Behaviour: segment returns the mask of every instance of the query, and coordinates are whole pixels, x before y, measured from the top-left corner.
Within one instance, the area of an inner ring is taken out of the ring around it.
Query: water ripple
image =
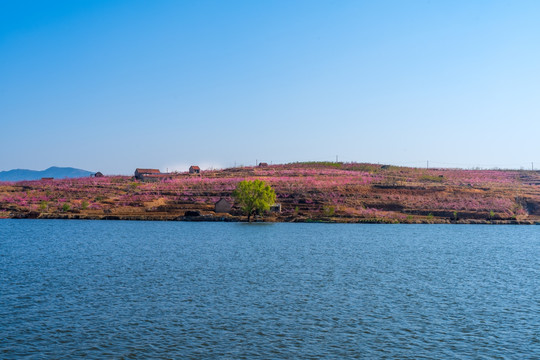
[[[421,226],[282,224],[261,227],[235,224],[192,223],[1,220],[0,228],[0,359],[81,358],[97,359],[184,358],[256,359],[387,358],[413,359],[466,358],[540,358],[540,295],[540,241],[536,227],[476,226]]]

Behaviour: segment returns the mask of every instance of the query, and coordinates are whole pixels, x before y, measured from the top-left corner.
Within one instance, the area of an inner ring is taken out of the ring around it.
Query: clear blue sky
[[[254,164],[256,160],[277,163],[313,160],[338,160],[424,166],[428,159],[433,166],[458,167],[529,167],[532,161],[540,169],[540,1],[358,1],[276,1],[142,1],[132,0],[0,1],[0,170],[19,168],[42,169],[54,165],[75,167],[112,174],[129,174],[137,167],[184,169],[190,164],[219,167]]]

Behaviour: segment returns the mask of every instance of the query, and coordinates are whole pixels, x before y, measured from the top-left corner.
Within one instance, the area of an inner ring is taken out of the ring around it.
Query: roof
[[[195,165],[194,165],[189,168],[195,170],[200,170],[200,167]]]
[[[159,174],[160,172],[160,170],[156,169],[146,169],[138,168],[137,167],[136,172],[146,174]]]

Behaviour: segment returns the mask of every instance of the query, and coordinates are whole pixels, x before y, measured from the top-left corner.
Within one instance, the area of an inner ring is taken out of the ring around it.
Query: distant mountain
[[[57,179],[70,178],[74,178],[87,177],[95,173],[89,171],[68,167],[52,167],[41,171],[21,169],[17,169],[6,171],[0,171],[0,181],[11,181],[34,180],[38,180],[45,177],[53,178]]]

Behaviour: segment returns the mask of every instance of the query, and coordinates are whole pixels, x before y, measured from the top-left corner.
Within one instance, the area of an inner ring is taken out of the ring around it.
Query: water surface
[[[301,359],[338,358],[540,358],[540,226],[288,224],[252,225],[232,223],[130,222],[117,221],[1,220],[0,229],[0,358],[210,358],[241,359],[296,358]]]

